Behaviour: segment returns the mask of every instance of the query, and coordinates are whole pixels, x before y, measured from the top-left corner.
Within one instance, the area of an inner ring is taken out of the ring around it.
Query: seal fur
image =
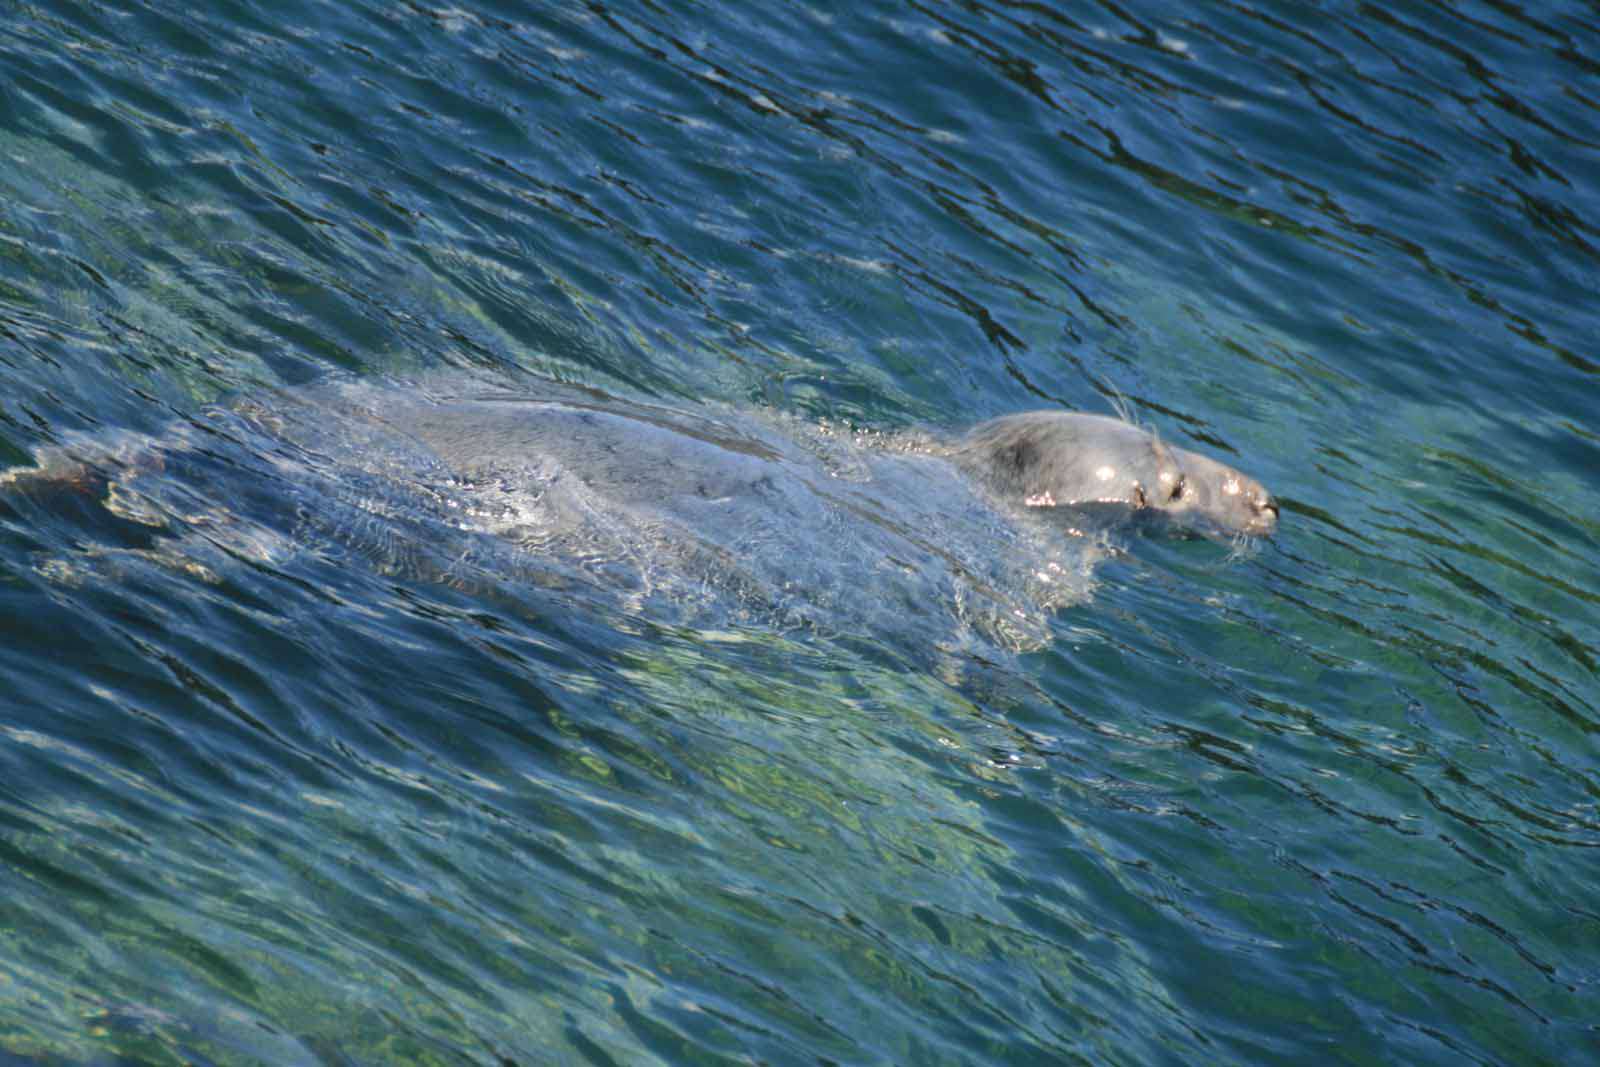
[[[1166,444],[1156,435],[1121,419],[1084,413],[1039,411],[1000,417],[975,427],[953,450],[955,460],[1002,497],[1029,507],[1083,512],[1110,509],[1216,539],[1271,536],[1276,528],[1279,508],[1275,499],[1258,481],[1208,456]]]

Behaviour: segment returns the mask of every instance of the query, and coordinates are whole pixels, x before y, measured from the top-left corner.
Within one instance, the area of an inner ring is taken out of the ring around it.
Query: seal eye
[[[1168,499],[1170,502],[1179,500],[1184,494],[1186,486],[1186,477],[1180,473],[1172,489]]]

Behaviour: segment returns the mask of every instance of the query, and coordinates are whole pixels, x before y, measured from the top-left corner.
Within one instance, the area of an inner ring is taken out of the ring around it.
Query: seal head
[[[960,442],[953,453],[958,463],[975,472],[995,492],[1029,507],[1088,512],[1124,512],[1180,530],[1224,541],[1244,536],[1271,536],[1277,527],[1278,504],[1258,481],[1207,456],[1165,444],[1156,435],[1116,418],[1072,412],[1033,412],[996,418],[977,427]]]

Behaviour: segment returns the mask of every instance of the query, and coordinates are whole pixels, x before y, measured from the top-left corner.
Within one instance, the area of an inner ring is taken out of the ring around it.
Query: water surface
[[[1212,543],[1135,537],[1095,569],[1092,593],[1050,611],[1038,646],[917,659],[874,627],[790,628],[761,616],[712,625],[499,576],[496,594],[348,551],[338,536],[268,544],[203,520],[205,509],[303,505],[270,450],[238,437],[210,450],[235,498],[157,497],[194,536],[179,556],[83,503],[11,493],[0,508],[0,1058],[28,1064],[197,1063],[1573,1063],[1598,1056],[1600,773],[1596,250],[1600,21],[1585,5],[1115,4],[334,5],[10,4],[0,30],[0,463],[27,464],[38,449],[205,430],[214,407],[337,379],[397,383],[467,373],[518,388],[550,379],[678,408],[744,411],[834,434],[945,433],[1024,408],[1126,409],[1176,443],[1233,462],[1273,488],[1285,509],[1278,538],[1239,560]]]

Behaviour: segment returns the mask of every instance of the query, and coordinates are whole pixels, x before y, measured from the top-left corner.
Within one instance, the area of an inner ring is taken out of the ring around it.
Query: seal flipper
[[[111,442],[90,441],[46,447],[35,452],[36,465],[0,470],[0,512],[32,525],[53,521],[68,525],[93,541],[117,548],[148,549],[154,544],[164,523],[140,502],[127,486],[145,474],[162,472],[166,465],[165,454],[153,438],[128,433]]]

